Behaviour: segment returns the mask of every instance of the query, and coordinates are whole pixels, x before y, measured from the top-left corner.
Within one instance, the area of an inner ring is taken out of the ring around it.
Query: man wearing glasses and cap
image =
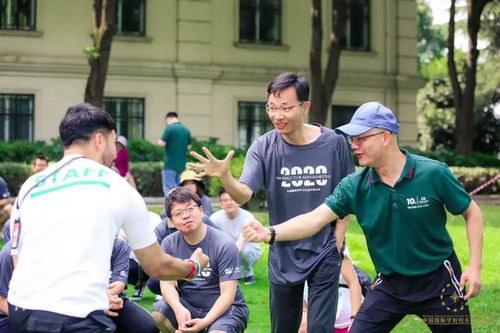
[[[336,129],[347,135],[361,166],[365,168],[344,178],[324,203],[311,212],[296,217],[275,227],[273,232],[253,221],[242,229],[248,241],[268,241],[273,237],[278,241],[288,241],[312,236],[331,220],[351,214],[355,215],[365,235],[369,252],[375,267],[379,274],[356,316],[350,332],[388,332],[408,314],[417,314],[435,332],[471,332],[468,300],[479,293],[482,261],[483,227],[481,211],[445,164],[410,153],[398,147],[396,137],[399,130],[399,125],[393,113],[379,102],[369,102],[357,109],[350,123]],[[470,264],[463,274],[446,227],[446,210],[455,215],[461,214],[465,219],[470,251]],[[469,284],[469,291],[465,291],[465,283]]]

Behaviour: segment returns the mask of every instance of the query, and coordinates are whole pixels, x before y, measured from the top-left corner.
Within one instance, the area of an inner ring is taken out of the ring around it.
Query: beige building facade
[[[287,71],[308,72],[311,27],[310,0],[128,0],[119,2],[119,23],[124,25],[114,39],[105,95],[107,99],[106,109],[119,117],[119,132],[130,137],[143,137],[155,143],[164,128],[163,118],[167,111],[175,111],[197,139],[218,138],[221,144],[244,145],[271,126],[266,120],[264,105],[267,99],[266,90],[268,82],[277,74]],[[58,136],[58,124],[68,106],[82,102],[89,68],[83,51],[84,47],[90,45],[92,2],[85,0],[32,0],[22,23],[2,18],[0,29],[0,140],[23,138],[34,140],[47,140]],[[341,72],[326,125],[331,127],[343,120],[335,117],[339,111],[346,118],[362,103],[375,100],[386,104],[396,112],[401,125],[400,142],[404,145],[415,145],[417,140],[416,93],[421,84],[416,68],[416,3],[410,0],[367,0],[362,7],[353,10],[347,45],[341,56]],[[323,1],[324,41],[326,46],[328,35],[330,1]],[[362,27],[356,22],[363,15]],[[135,31],[127,31],[127,25]],[[20,1],[10,0],[13,5]]]

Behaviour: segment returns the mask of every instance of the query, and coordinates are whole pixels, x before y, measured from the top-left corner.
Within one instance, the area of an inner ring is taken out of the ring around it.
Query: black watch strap
[[[268,228],[271,233],[271,237],[268,243],[268,245],[272,245],[274,243],[276,235],[276,232],[274,228],[272,227],[268,227]]]

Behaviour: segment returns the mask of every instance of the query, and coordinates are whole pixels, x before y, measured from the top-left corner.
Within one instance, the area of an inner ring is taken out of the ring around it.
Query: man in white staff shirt
[[[209,259],[198,248],[193,254],[190,261],[182,261],[166,254],[162,251],[148,222],[148,213],[143,199],[126,181],[109,168],[116,155],[116,125],[109,114],[89,104],[80,104],[70,107],[60,123],[59,130],[64,147],[64,156],[62,160],[28,179],[22,187],[12,213],[12,253],[16,267],[13,274],[8,295],[11,329],[16,332],[114,332],[115,326],[103,311],[110,308],[107,295],[112,247],[118,231],[123,227],[131,246],[145,271],[151,276],[161,279],[176,279],[191,276],[197,261],[204,267]]]

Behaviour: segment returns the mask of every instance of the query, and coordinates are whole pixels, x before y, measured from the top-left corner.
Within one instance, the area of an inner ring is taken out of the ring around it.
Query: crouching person
[[[178,187],[172,190],[166,198],[166,213],[175,227],[179,231],[168,236],[162,242],[162,249],[167,253],[182,258],[190,258],[192,252],[199,246],[209,257],[209,265],[201,271],[193,270],[190,280],[161,281],[161,290],[163,298],[157,301],[154,306],[153,317],[160,331],[173,333],[177,330],[199,332],[243,332],[246,327],[249,315],[249,311],[237,282],[240,277],[239,266],[239,252],[233,241],[226,235],[220,231],[207,225],[202,222],[203,210],[199,197],[188,189]]]
[[[108,296],[110,308],[106,313],[113,321],[116,326],[116,333],[157,333],[158,330],[153,321],[151,314],[145,309],[127,298],[124,291],[127,285],[127,280],[129,269],[129,259],[131,250],[125,240],[117,237],[114,242],[111,260],[111,272],[110,283],[108,287]]]

